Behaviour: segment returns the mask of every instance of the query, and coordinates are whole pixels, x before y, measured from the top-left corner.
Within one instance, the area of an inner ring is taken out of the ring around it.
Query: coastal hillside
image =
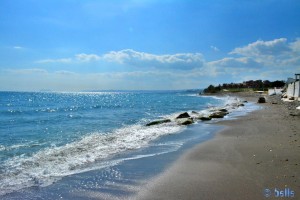
[[[267,80],[261,81],[263,80],[248,80],[250,81],[245,81],[242,83],[229,83],[219,84],[218,86],[210,85],[202,91],[205,93],[216,93],[222,91],[234,92],[249,91],[255,91],[259,90],[264,91],[268,90],[268,88],[272,88],[277,87],[275,88],[280,88],[285,86],[285,81],[281,80],[271,81]]]

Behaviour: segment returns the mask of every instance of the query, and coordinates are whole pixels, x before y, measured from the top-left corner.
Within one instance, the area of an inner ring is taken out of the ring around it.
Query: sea
[[[0,199],[115,199],[132,196],[151,179],[164,171],[181,155],[193,146],[212,138],[216,132],[223,128],[215,123],[220,120],[232,119],[248,113],[258,108],[254,103],[247,103],[243,106],[234,108],[230,106],[242,100],[231,97],[209,97],[199,95],[197,90],[179,90],[177,91],[108,91],[86,92],[0,92]],[[230,114],[223,119],[216,119],[206,122],[200,121],[188,126],[178,125],[175,119],[181,112],[188,112],[191,116],[196,112],[207,115],[215,109],[224,107],[230,110]],[[149,122],[159,119],[171,119],[171,122],[152,126],[145,126]]]

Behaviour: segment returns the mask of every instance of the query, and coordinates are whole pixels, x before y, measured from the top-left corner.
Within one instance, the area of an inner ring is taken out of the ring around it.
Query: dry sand
[[[294,199],[300,199],[300,116],[294,112],[295,108],[299,103],[283,103],[276,97],[268,97],[267,102],[261,110],[255,111],[248,115],[235,120],[223,121],[219,123],[228,127],[216,135],[214,139],[208,141],[197,146],[178,159],[170,168],[160,175],[149,182],[138,194],[135,199],[194,199],[201,200],[228,199],[232,200],[237,199],[241,200],[252,199],[279,199],[274,197],[274,189],[283,190],[288,188],[294,192]],[[245,93],[240,95],[247,100],[257,100],[257,95]],[[271,192],[271,197],[266,198],[263,191],[268,188]],[[278,198],[281,199],[291,199],[289,198]]]

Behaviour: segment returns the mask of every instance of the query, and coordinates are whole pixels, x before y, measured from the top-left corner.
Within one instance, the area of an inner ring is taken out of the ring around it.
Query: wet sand
[[[295,103],[282,103],[278,97],[267,97],[267,103],[263,104],[261,110],[255,111],[246,116],[233,120],[225,120],[218,123],[227,127],[220,132],[212,139],[195,147],[182,156],[168,169],[163,173],[149,182],[134,198],[137,199],[195,199],[199,200],[228,199],[232,200],[234,199],[275,199],[276,191],[285,190],[285,197],[289,196],[291,199],[293,191],[294,199],[300,199],[300,119],[299,112],[295,111],[295,106],[299,106],[299,102]],[[256,101],[259,94],[240,93],[235,95],[249,101]],[[269,198],[264,195],[271,195]]]

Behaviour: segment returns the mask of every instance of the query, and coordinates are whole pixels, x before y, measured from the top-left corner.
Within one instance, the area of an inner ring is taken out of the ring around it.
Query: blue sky
[[[203,88],[211,84],[217,84],[227,82],[239,82],[250,79],[275,80],[281,80],[300,72],[300,0],[203,0],[199,1],[185,0],[114,0],[110,1],[92,0],[79,1],[73,0],[0,0],[0,90],[21,90],[29,91],[44,90],[71,91],[113,89],[138,90]]]

